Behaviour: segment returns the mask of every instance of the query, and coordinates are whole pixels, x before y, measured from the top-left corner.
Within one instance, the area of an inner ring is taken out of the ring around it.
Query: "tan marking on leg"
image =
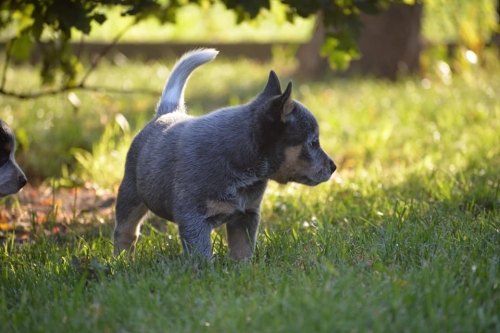
[[[208,200],[206,201],[207,215],[209,216],[213,216],[223,214],[231,214],[235,212],[237,208],[237,206],[233,203],[221,201]]]
[[[123,250],[134,252],[135,248],[135,245],[140,234],[140,227],[142,223],[142,220],[147,211],[147,208],[141,204],[130,211],[128,216],[123,220],[117,221],[115,226],[114,237],[114,255],[116,256],[120,254]]]
[[[250,202],[246,205],[245,210],[260,210],[261,203],[262,201],[262,197],[260,197]]]
[[[253,255],[255,247],[257,233],[260,220],[260,213],[258,212],[245,213],[240,220],[231,222],[226,224],[229,257],[234,260],[248,259]]]
[[[244,226],[238,226],[226,224],[228,246],[229,252],[229,257],[233,260],[239,260],[246,259],[252,257],[254,250],[254,245],[252,241],[252,236],[248,232]]]

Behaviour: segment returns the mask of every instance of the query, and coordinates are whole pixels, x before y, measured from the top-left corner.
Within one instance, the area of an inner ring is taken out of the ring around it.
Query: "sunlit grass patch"
[[[135,256],[112,259],[112,217],[50,236],[38,235],[19,248],[9,235],[0,249],[0,321],[8,331],[163,331],[182,332],[205,331],[256,331],[260,332],[405,331],[498,331],[500,307],[498,245],[500,241],[500,185],[498,169],[500,162],[500,103],[495,93],[500,84],[497,76],[479,69],[475,77],[456,76],[450,84],[429,76],[426,82],[414,77],[394,83],[358,78],[348,80],[331,77],[319,82],[294,81],[294,97],[310,108],[319,120],[322,147],[336,160],[339,169],[329,181],[316,187],[270,184],[262,205],[262,222],[254,259],[238,264],[228,260],[223,227],[213,234],[215,258],[211,263],[203,263],[183,257],[175,226],[150,215],[146,220]],[[71,175],[96,187],[115,189],[122,176],[124,155],[132,137],[153,115],[154,108],[172,63],[143,64],[132,62],[122,66],[105,64],[91,77],[92,84],[151,89],[159,94],[114,94],[102,92],[75,92],[81,103],[76,110],[65,95],[25,102],[1,97],[0,116],[15,128],[21,144],[18,161],[24,167],[53,175],[61,170],[62,157]],[[198,116],[218,107],[246,102],[262,89],[272,64],[257,64],[246,60],[230,61],[220,58],[193,74],[185,95],[190,113]],[[15,76],[19,88],[23,89],[22,80]],[[115,121],[124,117],[121,128]],[[26,68],[19,71],[32,76]],[[282,74],[283,85],[289,79]]]

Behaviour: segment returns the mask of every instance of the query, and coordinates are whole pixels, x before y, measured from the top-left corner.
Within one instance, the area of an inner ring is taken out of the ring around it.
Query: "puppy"
[[[186,114],[184,102],[184,89],[190,74],[198,67],[214,59],[219,51],[212,49],[200,49],[185,54],[174,67],[158,104],[155,117],[133,140],[127,156],[124,178],[119,188],[116,207],[116,223],[114,233],[114,254],[118,255],[124,250],[133,250],[139,234],[141,220],[148,210],[165,219],[177,223],[184,251],[188,253],[197,253],[207,257],[212,257],[211,231],[226,222],[229,253],[230,258],[237,260],[251,257],[253,253],[260,219],[260,205],[269,179],[285,184],[289,182],[296,182],[312,186],[328,180],[336,168],[334,162],[320,147],[318,122],[309,110],[291,97],[292,83],[282,93],[278,76],[271,71],[265,88],[257,97],[246,105],[224,108],[201,117],[194,118]]]
[[[0,197],[4,197],[11,194],[17,193],[20,189],[26,185],[27,179],[21,168],[17,164],[15,158],[15,147],[16,143],[14,134],[4,121],[0,120]]]

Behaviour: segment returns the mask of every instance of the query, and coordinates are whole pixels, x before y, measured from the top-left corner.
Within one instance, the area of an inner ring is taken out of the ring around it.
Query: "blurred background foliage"
[[[124,28],[115,35],[115,41],[132,26],[149,18],[163,24],[176,21],[176,16],[180,8],[193,4],[197,5],[208,14],[214,2],[206,0],[149,0],[145,1],[131,0],[111,1],[107,0],[91,1],[71,0],[67,1],[8,0],[1,3],[0,10],[0,29],[7,29],[11,31],[7,36],[7,64],[11,57],[21,60],[27,60],[35,45],[40,45],[39,51],[42,59],[41,76],[44,84],[54,84],[58,71],[63,74],[63,89],[83,86],[86,76],[78,83],[76,78],[80,64],[79,57],[73,54],[70,42],[75,39],[76,32],[88,36],[94,24],[102,24],[108,20],[109,10],[118,9],[122,17],[131,18]],[[268,0],[236,1],[231,0],[218,0],[234,13],[234,16],[217,13],[217,24],[211,23],[216,29],[225,25],[225,20],[230,20],[229,24],[239,23],[257,18],[262,10],[270,12],[282,12],[281,20],[293,22],[295,17],[308,17],[321,11],[323,24],[330,29],[325,36],[328,43],[323,43],[327,51],[349,55],[357,55],[357,47],[354,39],[359,35],[360,23],[359,17],[360,13],[377,14],[391,3],[401,3],[401,0],[330,1],[326,2],[289,0],[283,0],[284,5],[276,9],[277,5],[272,6],[272,2]],[[189,22],[205,21],[200,17],[189,15]],[[347,57],[339,66],[345,66],[351,57]],[[232,17],[236,17],[236,22],[231,22]],[[194,22],[195,28],[201,27]],[[197,34],[197,30],[193,29],[193,33]],[[331,43],[334,39],[339,43]],[[0,89],[4,88],[2,83]]]
[[[437,0],[426,0],[424,8],[424,19],[422,27],[422,31],[423,35],[427,41],[433,44],[459,43],[463,44],[475,52],[479,51],[490,41],[493,34],[498,33],[498,22],[497,1],[491,0],[479,0],[475,1],[461,0],[457,1]]]
[[[302,2],[272,2],[230,1],[221,2],[203,1],[130,1],[122,1],[123,6],[108,9],[93,7],[101,2],[66,2],[81,5],[90,20],[75,17],[53,23],[68,25],[66,38],[50,29],[38,29],[30,17],[36,7],[22,6],[23,1],[5,1],[0,6],[0,39],[4,41],[4,54],[0,59],[2,71],[0,102],[0,117],[15,128],[19,143],[18,160],[34,183],[49,180],[54,184],[69,186],[84,184],[94,187],[115,188],[122,175],[124,157],[133,136],[152,116],[155,104],[175,59],[143,61],[119,55],[97,59],[80,57],[70,51],[70,42],[89,41],[107,43],[121,42],[140,43],[165,42],[236,43],[240,42],[304,44],[313,38],[317,24],[314,7],[303,10]],[[400,77],[393,83],[371,77],[363,78],[356,75],[344,78],[337,72],[322,70],[321,82],[295,76],[296,98],[309,105],[318,116],[325,139],[324,145],[346,169],[369,163],[381,163],[389,165],[414,162],[429,142],[411,139],[421,136],[434,138],[446,130],[444,123],[439,131],[438,120],[426,121],[421,133],[408,134],[408,130],[394,127],[389,117],[382,122],[351,124],[363,117],[373,120],[386,109],[415,110],[425,109],[424,115],[433,119],[432,113],[440,113],[439,108],[456,108],[475,121],[498,117],[499,107],[494,98],[498,93],[498,45],[492,42],[498,32],[498,2],[494,0],[424,0],[423,4],[421,30],[424,48],[419,57],[420,72],[407,77]],[[194,74],[186,95],[191,114],[199,115],[218,107],[246,102],[259,92],[270,68],[277,70],[283,80],[292,77],[299,65],[296,55],[296,45],[285,48],[273,47],[273,57],[262,64],[245,58],[225,60],[223,56]],[[407,137],[408,143],[394,144],[393,150],[407,154],[373,160],[379,148],[396,137]],[[33,42],[33,29],[42,39],[49,58],[40,62],[30,62],[32,47],[40,47]],[[64,92],[37,98],[20,99],[9,95],[56,91],[62,87]],[[50,50],[67,55],[55,63],[51,62]],[[357,57],[347,39],[347,62]],[[82,86],[110,88],[93,90],[73,90]],[[20,5],[16,11],[7,11],[5,5]],[[379,1],[378,6],[383,9],[389,6],[389,1]],[[363,27],[350,22],[353,31]],[[491,140],[491,132],[485,131],[487,143]],[[113,89],[123,90],[127,93],[116,93]],[[338,48],[341,40],[331,45]]]
[[[151,42],[236,43],[244,42],[271,43],[300,43],[308,45],[317,56],[299,51],[297,55],[301,68],[311,67],[306,72],[325,72],[318,55],[326,58],[333,69],[345,70],[353,60],[360,59],[361,69],[394,79],[401,66],[390,70],[379,68],[388,66],[380,60],[366,60],[370,58],[395,57],[388,62],[405,64],[407,73],[415,73],[420,67],[419,57],[422,41],[427,46],[464,47],[478,55],[498,31],[498,0],[424,0],[359,0],[318,2],[314,1],[276,0],[243,1],[225,0],[177,0],[65,1],[9,0],[0,4],[0,40],[4,40],[4,69],[14,61],[32,60],[35,51],[41,63],[39,67],[42,85],[53,87],[54,91],[86,87],[86,80],[103,55],[117,42]],[[86,66],[80,56],[84,41],[110,44]],[[5,87],[6,74],[4,70],[0,83],[0,93],[21,96]],[[385,55],[373,50],[377,48],[384,48]],[[382,17],[378,22],[369,16]],[[461,55],[453,54],[452,59]],[[413,6],[416,10],[407,10]]]

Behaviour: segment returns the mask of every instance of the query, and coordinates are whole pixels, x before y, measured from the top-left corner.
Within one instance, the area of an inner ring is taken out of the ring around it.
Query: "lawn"
[[[273,183],[268,189],[262,207],[262,221],[255,258],[238,264],[227,259],[223,228],[213,234],[215,258],[210,264],[183,257],[175,227],[149,215],[144,227],[135,257],[112,259],[112,216],[95,213],[80,216],[79,221],[50,219],[41,224],[32,213],[32,227],[52,231],[64,225],[64,232],[51,232],[51,236],[31,230],[29,241],[18,247],[10,230],[1,232],[5,240],[0,250],[0,320],[2,332],[368,332],[500,332],[500,176],[500,99],[498,65],[484,69],[474,66],[444,82],[432,73],[428,79],[408,78],[394,83],[370,79],[342,79],[332,76],[317,82],[294,80],[294,95],[318,116],[323,147],[335,160],[339,168],[330,181],[314,188],[297,185],[279,186]],[[29,173],[44,176],[60,173],[48,187],[58,184],[72,184],[114,191],[122,175],[123,157],[132,136],[150,117],[172,62],[104,64],[90,77],[93,85],[149,89],[153,94],[120,94],[78,91],[79,107],[73,107],[66,95],[23,101],[0,96],[0,117],[17,129],[20,143],[19,162]],[[289,69],[280,62],[259,64],[244,60],[227,61],[223,56],[194,73],[185,96],[190,110],[195,116],[221,106],[246,102],[262,88],[270,68],[274,68],[286,83]],[[9,80],[22,90],[37,86],[37,73],[27,66],[10,71]],[[13,196],[1,204],[5,210],[23,210]],[[72,200],[66,197],[51,201],[55,212],[60,201]],[[74,162],[80,152],[80,164]]]

